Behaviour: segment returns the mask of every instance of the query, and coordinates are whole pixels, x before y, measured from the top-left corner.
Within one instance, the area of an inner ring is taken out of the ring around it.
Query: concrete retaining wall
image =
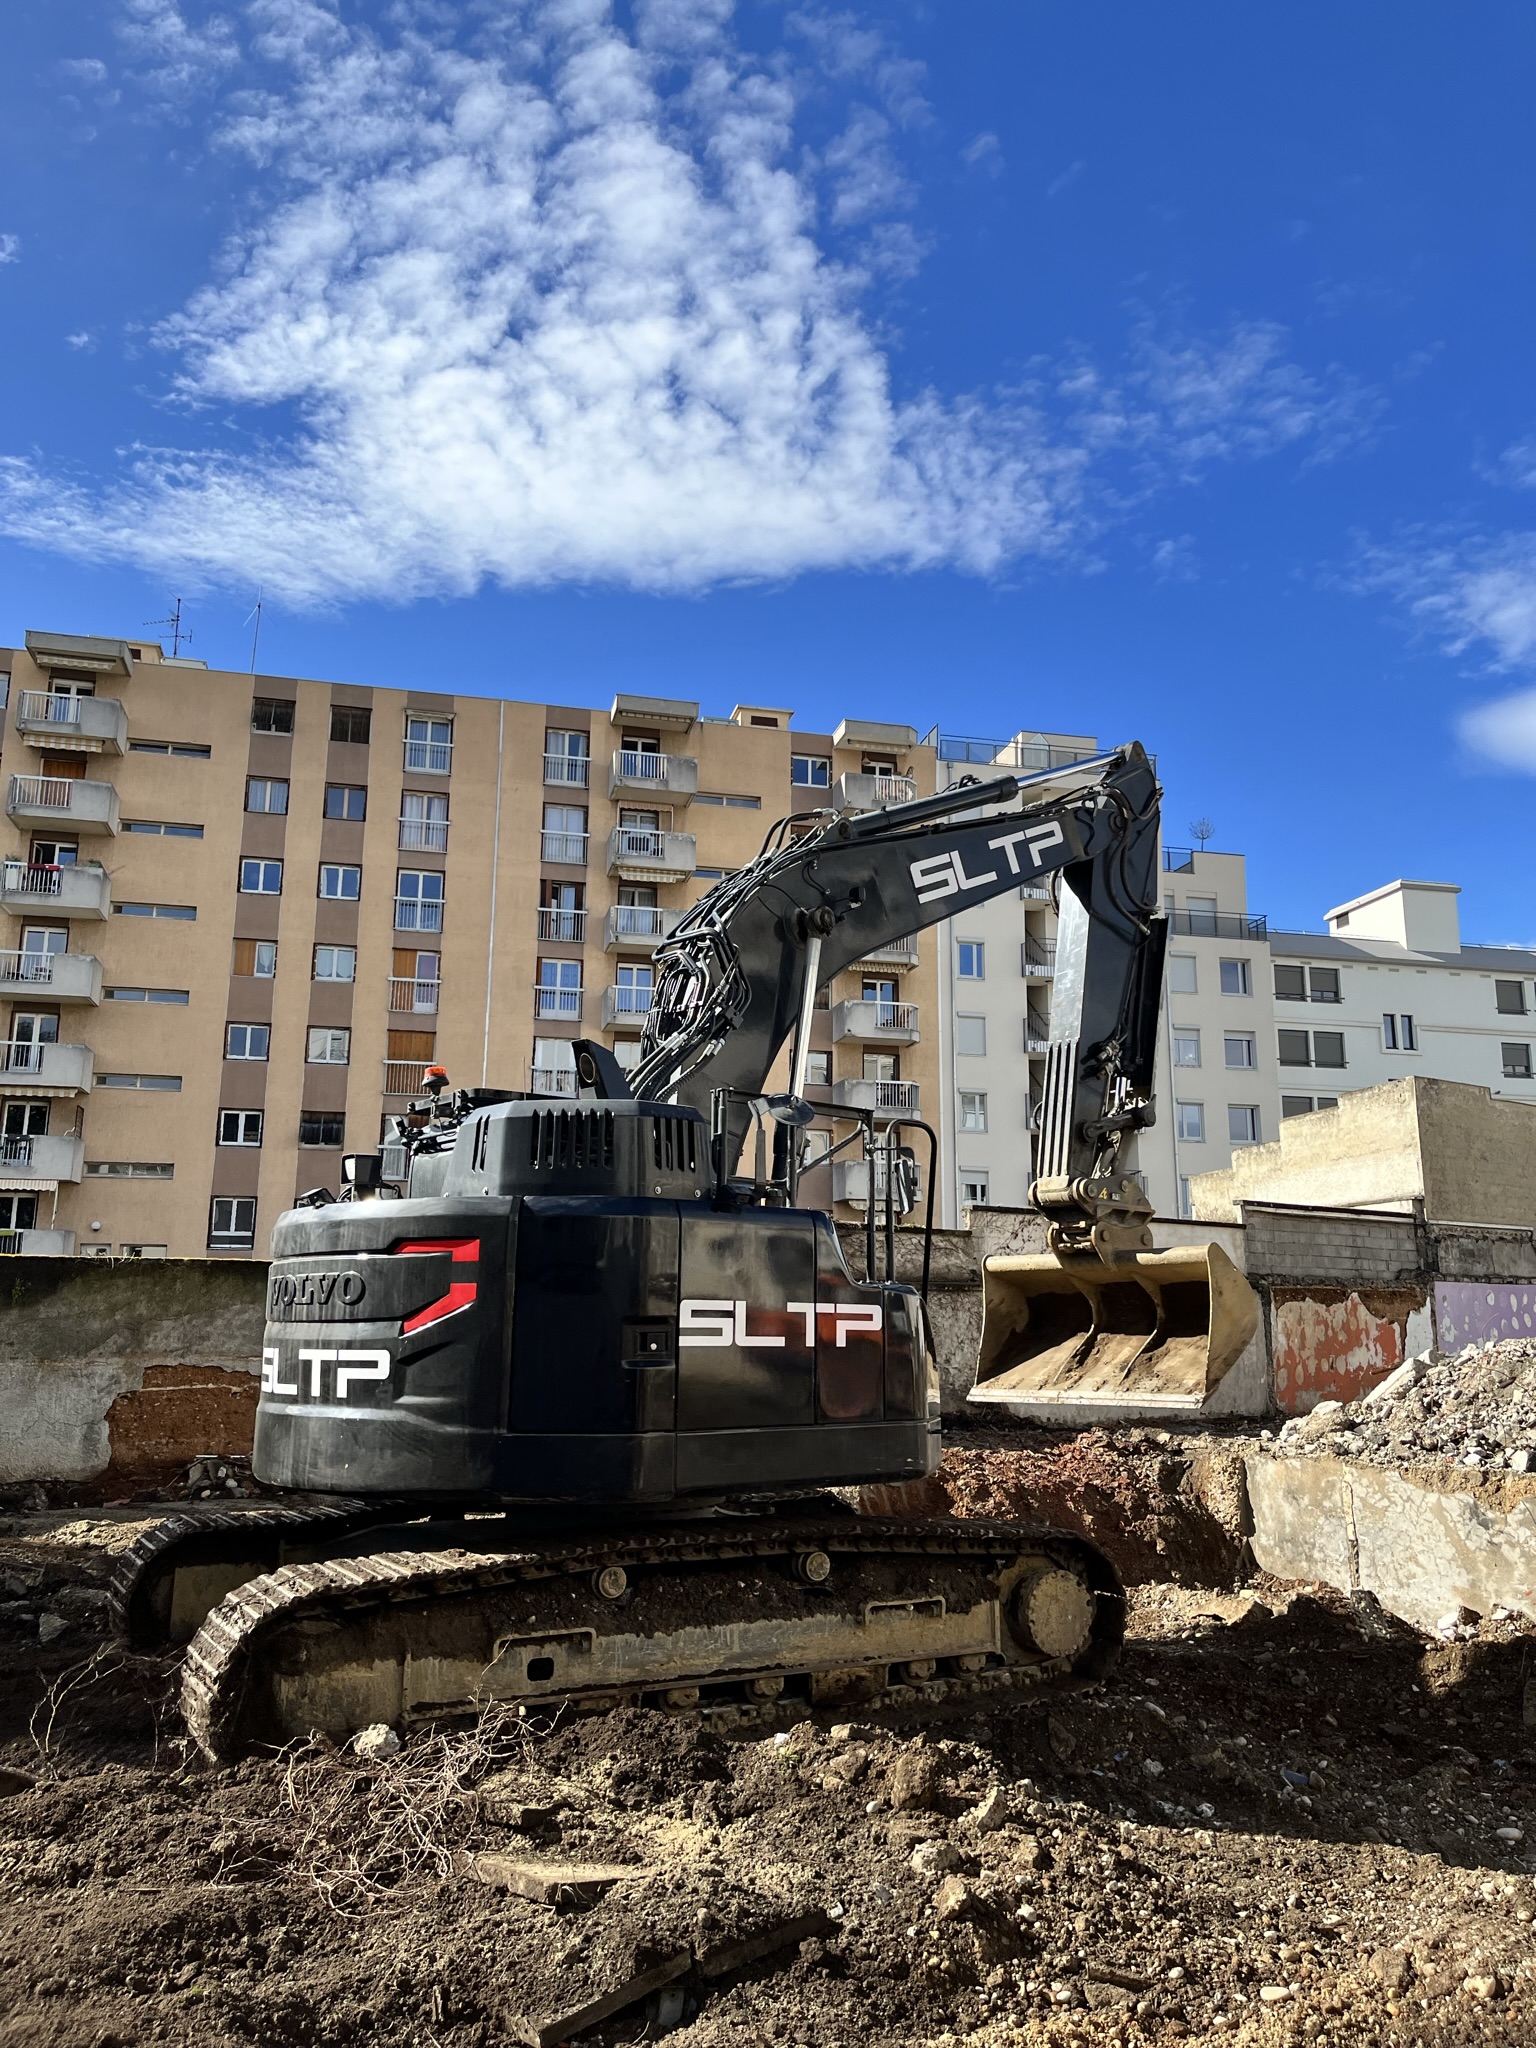
[[[109,1262],[18,1257],[0,1267],[0,1484],[49,1479],[101,1484],[109,1492],[164,1480],[201,1452],[249,1453],[256,1404],[267,1270],[264,1263],[200,1261]]]

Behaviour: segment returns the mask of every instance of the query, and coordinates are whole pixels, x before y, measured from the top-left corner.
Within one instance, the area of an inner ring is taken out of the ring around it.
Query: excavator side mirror
[[[794,1128],[803,1128],[813,1121],[817,1113],[815,1107],[805,1099],[789,1094],[778,1094],[761,1098],[767,1114],[777,1123]]]

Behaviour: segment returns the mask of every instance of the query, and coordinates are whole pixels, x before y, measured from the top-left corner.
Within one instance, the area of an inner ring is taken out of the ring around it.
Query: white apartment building
[[[1190,1178],[1227,1167],[1236,1148],[1275,1138],[1281,1119],[1333,1106],[1340,1095],[1414,1072],[1474,1083],[1536,1102],[1536,951],[1461,943],[1456,884],[1398,880],[1327,911],[1325,932],[1277,931],[1249,908],[1243,855],[1165,846],[1162,855],[1163,902],[1170,924],[1163,1024],[1156,1077],[1158,1123],[1133,1141],[1125,1163],[1139,1173],[1159,1215],[1188,1215]],[[972,1204],[1024,1206],[1033,1174],[1033,1122],[1041,1091],[1054,969],[1055,919],[1048,884],[1038,884],[970,909],[940,929],[941,1155],[947,1167],[938,1210],[951,1227]],[[938,786],[951,786],[965,774],[1060,766],[1099,750],[1089,736],[1033,733],[1002,744],[938,737]]]

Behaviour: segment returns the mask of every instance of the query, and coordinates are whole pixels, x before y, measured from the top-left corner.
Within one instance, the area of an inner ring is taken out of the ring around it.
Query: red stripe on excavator
[[[411,1334],[474,1304],[477,1297],[477,1282],[473,1280],[454,1280],[445,1295],[404,1321],[401,1334]],[[395,1255],[450,1254],[454,1264],[476,1264],[480,1254],[480,1241],[475,1239],[410,1241],[394,1247]]]

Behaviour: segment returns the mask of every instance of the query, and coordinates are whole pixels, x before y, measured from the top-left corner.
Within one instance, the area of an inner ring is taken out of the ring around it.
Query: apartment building
[[[337,1185],[342,1149],[373,1149],[435,1061],[458,1083],[574,1093],[571,1041],[596,1035],[632,1064],[650,1005],[656,946],[709,884],[752,859],[776,818],[829,806],[867,808],[934,789],[935,753],[910,727],[844,720],[830,734],[798,731],[785,708],[738,706],[728,719],[702,717],[697,703],[619,693],[608,710],[240,673],[167,657],[155,642],[28,631],[23,648],[0,650],[6,804],[0,835],[0,997],[10,1008],[0,1059],[0,1251],[238,1257],[264,1253],[273,1220],[304,1189]],[[887,1117],[937,1094],[934,948],[909,942],[840,976],[815,1019],[811,1078],[833,1142],[847,1129],[835,1112],[866,1102]],[[862,1197],[861,1169],[833,1165],[839,1196]]]

